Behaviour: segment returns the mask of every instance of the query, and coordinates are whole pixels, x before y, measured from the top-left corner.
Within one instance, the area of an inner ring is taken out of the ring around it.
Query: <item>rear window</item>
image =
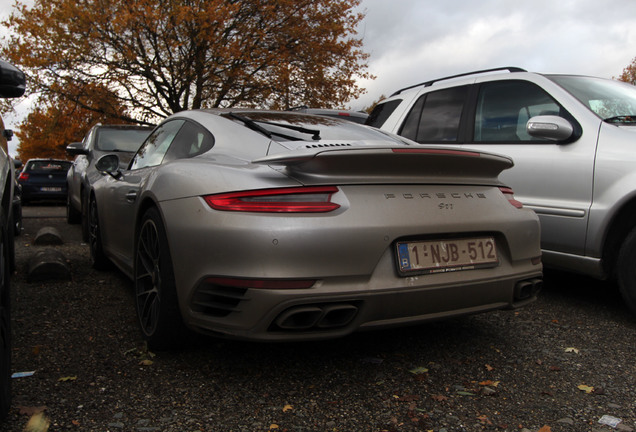
[[[68,171],[71,166],[71,162],[63,161],[31,161],[26,164],[25,171]]]
[[[236,115],[250,120],[256,123],[258,127],[266,130],[272,134],[272,139],[279,141],[313,141],[318,139],[323,140],[392,140],[386,134],[377,130],[360,125],[350,121],[325,116],[307,115],[282,112],[244,112],[236,111]],[[223,114],[231,119],[232,114]],[[235,121],[241,121],[235,118]]]

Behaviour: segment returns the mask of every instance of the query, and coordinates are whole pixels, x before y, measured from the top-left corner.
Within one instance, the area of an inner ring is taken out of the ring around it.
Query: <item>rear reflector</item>
[[[510,204],[519,209],[523,208],[523,204],[519,201],[514,198],[514,193],[512,189],[508,187],[499,187],[500,190],[508,200]]]
[[[256,289],[307,289],[312,287],[316,281],[312,279],[302,280],[278,279],[248,279],[221,277],[210,277],[205,280],[206,283],[219,286]]]
[[[341,205],[331,202],[331,198],[334,193],[338,192],[338,188],[334,186],[327,186],[323,187],[300,187],[271,189],[236,192],[205,196],[204,199],[211,208],[221,211],[252,212],[285,213],[321,213],[328,212],[338,209]]]

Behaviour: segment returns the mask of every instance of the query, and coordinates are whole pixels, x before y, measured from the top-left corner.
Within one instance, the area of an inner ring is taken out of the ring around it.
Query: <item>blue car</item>
[[[65,202],[67,195],[67,184],[66,179],[67,173],[72,164],[70,161],[54,159],[30,159],[26,163],[18,178],[18,181],[22,188],[22,203],[26,204],[33,201],[46,200],[60,201]]]

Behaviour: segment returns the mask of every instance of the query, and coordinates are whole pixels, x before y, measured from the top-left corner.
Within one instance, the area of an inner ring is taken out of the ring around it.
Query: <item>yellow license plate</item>
[[[397,242],[398,269],[401,275],[440,273],[452,271],[470,270],[497,266],[499,262],[495,240],[491,237],[438,240],[403,242]]]

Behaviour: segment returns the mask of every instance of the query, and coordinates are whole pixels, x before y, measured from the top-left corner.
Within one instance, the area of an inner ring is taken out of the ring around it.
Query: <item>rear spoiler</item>
[[[306,184],[329,183],[350,183],[375,181],[383,183],[433,183],[456,184],[502,184],[498,179],[500,172],[513,166],[512,160],[504,156],[480,152],[446,148],[400,147],[350,148],[344,148],[282,153],[253,160],[252,163],[268,165]]]

